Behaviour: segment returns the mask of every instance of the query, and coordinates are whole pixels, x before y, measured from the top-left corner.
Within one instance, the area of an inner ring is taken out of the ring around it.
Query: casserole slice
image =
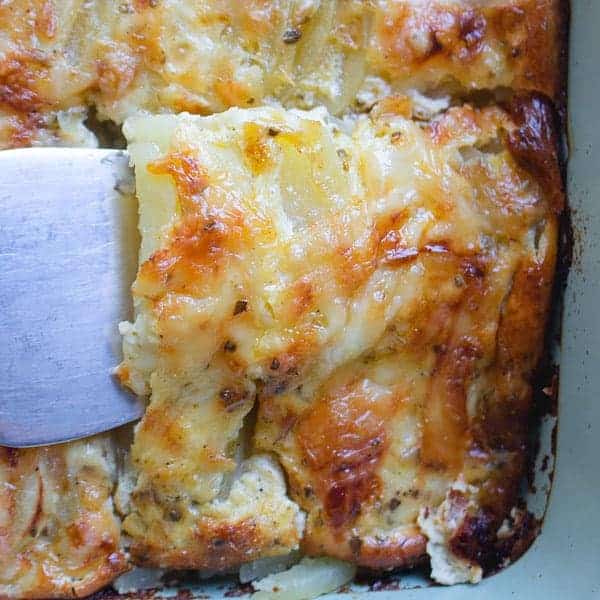
[[[88,440],[44,448],[23,450],[0,448],[0,598],[61,598],[88,595],[107,584],[130,567],[120,546],[120,524],[113,511],[112,494],[116,473],[113,448],[107,436],[99,436]]]
[[[133,287],[136,321],[122,326],[125,359],[117,371],[123,383],[149,399],[148,411],[136,431],[132,452],[132,478],[120,502],[134,563],[156,567],[222,569],[300,547],[309,555],[337,557],[376,569],[413,565],[430,554],[434,578],[443,583],[475,580],[514,549],[509,538],[497,530],[508,531],[525,463],[533,374],[541,353],[556,256],[557,220],[563,204],[551,109],[544,98],[532,94],[516,97],[509,109],[456,107],[425,125],[413,119],[413,102],[405,96],[389,97],[369,114],[340,121],[321,108],[308,112],[275,108],[235,109],[206,118],[187,115],[132,118],[124,126],[135,168],[142,237],[140,269]],[[279,458],[289,482],[289,498],[272,456]],[[236,461],[242,430],[252,438]],[[273,478],[261,478],[266,460]]]
[[[454,99],[485,90],[495,97],[507,97],[514,91],[534,90],[561,102],[562,60],[561,50],[565,24],[563,0],[430,1],[396,0],[272,0],[189,2],[185,0],[126,0],[118,2],[71,0],[59,2],[14,0],[0,4],[0,143],[5,146],[95,143],[83,123],[89,106],[95,107],[100,119],[119,123],[139,111],[210,114],[233,106],[250,107],[278,101],[289,107],[308,108],[324,104],[332,114],[368,110],[380,97],[399,92],[433,95],[434,102],[422,101],[421,116],[427,117]]]

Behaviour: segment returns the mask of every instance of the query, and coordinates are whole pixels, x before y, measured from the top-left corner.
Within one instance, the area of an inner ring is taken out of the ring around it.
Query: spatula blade
[[[139,242],[136,228],[137,210],[134,198],[118,192],[133,186],[127,153],[111,150],[40,148],[0,152],[0,359],[0,445],[18,447],[51,444],[82,437],[107,430],[138,418],[143,410],[142,403],[123,390],[110,372],[120,360],[119,322],[131,317],[130,285],[135,275]]]

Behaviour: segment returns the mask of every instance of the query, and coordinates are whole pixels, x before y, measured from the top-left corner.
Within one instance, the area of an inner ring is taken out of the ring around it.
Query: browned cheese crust
[[[221,476],[228,471],[226,444],[234,441],[255,396],[260,404],[254,442],[256,452],[275,452],[285,469],[292,498],[308,515],[301,546],[309,554],[335,556],[375,569],[407,566],[424,557],[427,539],[421,523],[447,499],[457,514],[448,546],[469,564],[489,566],[499,527],[517,501],[517,489],[524,470],[534,371],[541,355],[556,258],[558,216],[563,208],[553,108],[542,95],[516,95],[508,109],[453,107],[423,127],[409,118],[413,104],[404,97],[387,98],[356,123],[350,137],[308,113],[303,118],[279,111],[243,111],[201,121],[187,118],[132,123],[129,130],[144,221],[149,224],[153,197],[174,198],[172,224],[159,235],[142,227],[144,238],[158,245],[142,262],[134,288],[139,318],[126,335],[126,359],[119,371],[125,384],[152,392],[150,407],[136,435],[133,454],[138,479],[124,527],[133,538],[136,560],[156,566],[211,567],[210,557],[181,532],[193,531],[198,540],[213,540],[215,534],[199,515],[219,494],[220,482],[204,500],[188,477]],[[248,554],[246,524],[216,539]],[[181,527],[163,524],[166,508],[176,492],[178,515],[193,515]],[[161,131],[158,157],[150,157],[154,130]],[[240,555],[230,551],[221,564],[235,564]],[[154,365],[147,373],[148,352]],[[214,427],[224,433],[214,440]],[[558,185],[545,191],[548,180]]]
[[[253,0],[242,2],[218,0],[196,7],[182,0],[105,2],[76,0],[14,0],[0,5],[0,143],[6,147],[39,144],[85,144],[94,142],[81,123],[88,106],[96,106],[101,118],[120,122],[139,110],[210,114],[233,106],[252,107],[274,99],[302,109],[324,103],[333,113],[368,109],[376,100],[392,92],[412,90],[457,96],[485,89],[506,94],[511,90],[534,90],[558,101],[562,91],[561,54],[564,19],[560,18],[564,0],[500,0],[493,2],[414,2],[407,0],[338,0],[298,2],[294,0]]]
[[[261,395],[256,440],[259,449],[275,449],[287,471],[292,497],[309,513],[303,547],[309,554],[334,556],[376,569],[409,566],[424,556],[426,538],[414,523],[420,508],[437,506],[458,476],[475,492],[451,491],[449,495],[461,519],[448,544],[454,553],[486,568],[496,566],[500,543],[495,534],[517,500],[519,484],[524,473],[534,371],[544,350],[544,336],[556,259],[558,217],[563,205],[552,107],[541,97],[528,95],[516,98],[508,114],[495,110],[452,109],[425,128],[430,141],[439,148],[469,135],[481,140],[464,149],[464,160],[454,169],[476,190],[473,199],[476,213],[487,215],[488,223],[476,236],[489,236],[482,248],[468,238],[435,235],[415,247],[404,246],[401,232],[406,213],[378,225],[372,253],[400,270],[426,269],[425,290],[411,308],[389,324],[382,339],[356,361],[342,367],[308,399],[299,387],[292,393]],[[430,193],[437,199],[439,221],[457,218],[451,195],[446,197],[442,177],[437,190]],[[378,375],[383,382],[386,370],[392,369],[387,390],[364,385]],[[467,496],[474,496],[467,509]],[[545,187],[551,180],[557,187]]]

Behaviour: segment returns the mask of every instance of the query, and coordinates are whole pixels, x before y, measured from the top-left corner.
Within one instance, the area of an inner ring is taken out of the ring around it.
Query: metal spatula
[[[110,372],[121,361],[118,323],[131,317],[130,286],[135,275],[139,241],[136,227],[137,209],[134,197],[120,193],[134,187],[126,152],[109,150],[42,148],[4,151],[0,155],[0,445],[19,447],[57,443],[102,432],[139,418],[142,412],[142,403],[122,389]]]

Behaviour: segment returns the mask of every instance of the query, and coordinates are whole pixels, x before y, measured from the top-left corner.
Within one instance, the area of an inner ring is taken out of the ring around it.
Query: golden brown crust
[[[402,233],[409,226],[410,212],[397,213],[377,223],[376,261],[400,272],[419,266],[428,278],[417,312],[399,312],[383,341],[365,351],[364,359],[349,364],[311,398],[300,401],[298,393],[261,397],[256,442],[261,449],[276,449],[288,474],[291,494],[309,515],[302,548],[313,555],[328,554],[376,569],[410,565],[423,556],[426,538],[414,525],[415,513],[410,511],[411,503],[434,510],[449,489],[448,503],[464,513],[464,522],[448,543],[456,555],[490,569],[498,548],[495,532],[515,504],[526,458],[526,437],[531,409],[532,376],[541,354],[555,263],[557,238],[555,189],[541,187],[540,168],[557,170],[555,133],[544,103],[535,96],[523,97],[517,118],[497,108],[476,110],[468,106],[452,109],[425,128],[433,152],[445,153],[450,147],[460,147],[460,158],[445,158],[459,178],[452,192],[428,192],[440,201],[435,209],[424,194],[423,204],[435,212],[438,225],[419,245],[407,244]],[[454,232],[441,225],[455,210],[462,195],[472,216]],[[541,155],[541,162],[531,165],[514,149],[514,140],[528,138]],[[417,420],[416,446],[406,445],[393,427]],[[370,387],[386,369],[395,369],[393,388]],[[469,493],[447,487],[460,480]],[[399,510],[407,511],[403,519],[390,526]],[[474,220],[479,223],[471,233],[462,227]],[[417,385],[415,369],[426,377],[422,385]],[[404,375],[401,364],[414,365]],[[489,552],[485,555],[483,540],[489,540]],[[397,462],[402,454],[413,458]]]
[[[543,99],[521,95],[511,113],[500,108],[453,107],[422,128],[406,118],[411,103],[391,97],[358,122],[352,141],[321,123],[268,110],[224,115],[217,138],[190,119],[172,120],[167,155],[136,167],[155,184],[167,174],[172,186],[176,218],[152,255],[142,264],[134,290],[145,303],[144,315],[157,318],[159,374],[168,385],[162,391],[151,378],[154,397],[134,443],[133,458],[140,475],[125,528],[134,540],[134,559],[145,565],[191,567],[234,564],[242,556],[269,556],[270,544],[243,519],[226,517],[229,554],[210,558],[191,539],[212,540],[213,526],[198,517],[182,517],[181,524],[164,527],[165,508],[184,487],[186,468],[164,469],[161,461],[180,457],[208,474],[227,468],[212,463],[204,450],[191,459],[192,447],[219,448],[202,430],[209,406],[226,439],[237,434],[229,407],[250,409],[253,394],[243,392],[250,372],[260,404],[255,443],[257,450],[276,453],[286,469],[291,497],[308,513],[301,547],[310,554],[336,556],[374,569],[408,566],[422,559],[427,539],[416,522],[421,508],[434,512],[443,500],[463,519],[447,542],[458,556],[489,566],[476,534],[491,539],[514,503],[525,460],[525,438],[531,398],[531,372],[539,358],[556,252],[556,194],[542,189],[542,173],[556,161],[556,136]],[[173,384],[198,362],[199,351],[211,367],[191,371],[209,397],[202,418],[189,433],[190,400],[179,400]],[[212,309],[210,322],[183,307],[196,305],[189,300],[220,296],[222,305]],[[196,345],[196,334],[171,324],[199,318],[210,345]],[[283,179],[289,172],[300,178],[301,196]],[[263,180],[292,196],[264,195]],[[352,176],[359,195],[359,205],[345,186]],[[345,215],[360,210],[350,223],[337,215],[343,200]],[[178,514],[186,514],[187,506],[176,501]],[[233,149],[240,154],[235,165],[229,162]],[[223,172],[234,180],[223,188]],[[310,172],[315,186],[305,193]]]
[[[316,483],[315,490],[322,498],[325,514],[330,524],[337,529],[354,520],[362,505],[371,501],[381,490],[382,483],[376,472],[388,442],[386,438],[385,421],[393,417],[399,398],[390,397],[377,400],[365,397],[356,389],[343,389],[331,397],[326,397],[295,426],[302,455],[302,462],[312,473],[312,477]]]
[[[33,85],[38,77],[43,76],[43,60],[32,51],[28,53],[16,54],[8,54],[0,65],[0,106],[3,113],[7,115],[6,131],[3,132],[4,144],[10,147],[18,147],[31,145],[36,130],[43,127],[46,121],[41,113],[49,108]]]
[[[422,561],[426,556],[426,537],[417,526],[404,528],[403,532],[381,538],[377,536],[351,537],[344,539],[329,537],[321,538],[312,534],[310,528],[302,544],[303,551],[310,556],[333,556],[376,571],[400,568],[410,568]]]
[[[298,546],[301,532],[298,511],[285,495],[285,482],[277,466],[268,457],[254,456],[242,465],[242,473],[236,477],[228,493],[222,493],[222,498],[209,498],[206,502],[198,501],[190,482],[174,473],[173,480],[181,483],[175,493],[159,481],[156,471],[152,472],[147,466],[139,466],[140,478],[130,498],[130,510],[124,522],[124,529],[131,537],[130,552],[133,563],[139,566],[158,567],[177,569],[205,569],[224,571],[255,559],[286,554]],[[148,439],[138,438],[136,443],[151,453],[157,450]],[[198,456],[198,472],[206,475],[207,460]],[[186,456],[185,452],[174,448],[173,456]],[[213,469],[215,474],[223,470],[223,465],[214,464]],[[159,432],[155,438],[161,439]]]
[[[515,96],[510,102],[509,109],[516,126],[511,132],[508,139],[509,146],[515,160],[527,171],[533,175],[552,197],[552,207],[556,214],[560,214],[564,208],[564,183],[562,179],[559,158],[559,134],[560,130],[556,111],[548,97],[535,93],[523,93]]]
[[[197,527],[185,548],[170,550],[161,540],[155,547],[152,542],[136,540],[131,547],[131,558],[135,565],[152,567],[162,565],[172,569],[203,569],[225,571],[249,561],[268,556],[270,547],[278,553],[273,539],[252,520],[248,519],[233,523],[212,522],[209,518],[198,521]]]
[[[466,90],[489,89],[505,87],[515,90],[534,90],[555,99],[559,97],[564,84],[561,79],[562,23],[561,0],[506,0],[478,6],[477,4],[428,2],[416,4],[397,0],[385,3],[387,8],[377,14],[376,50],[380,53],[380,67],[390,80],[401,79],[421,81],[432,87],[457,85]]]
[[[70,110],[83,116],[86,107],[85,92],[92,85],[94,76],[91,72],[89,59],[84,58],[80,47],[86,42],[80,37],[78,25],[84,18],[80,0],[65,0],[59,3],[51,0],[34,0],[32,1],[3,3],[0,8],[0,147],[18,147],[34,145],[54,145],[66,142],[79,145],[86,142],[85,136],[74,136],[65,123],[63,128],[57,120],[57,111]]]

